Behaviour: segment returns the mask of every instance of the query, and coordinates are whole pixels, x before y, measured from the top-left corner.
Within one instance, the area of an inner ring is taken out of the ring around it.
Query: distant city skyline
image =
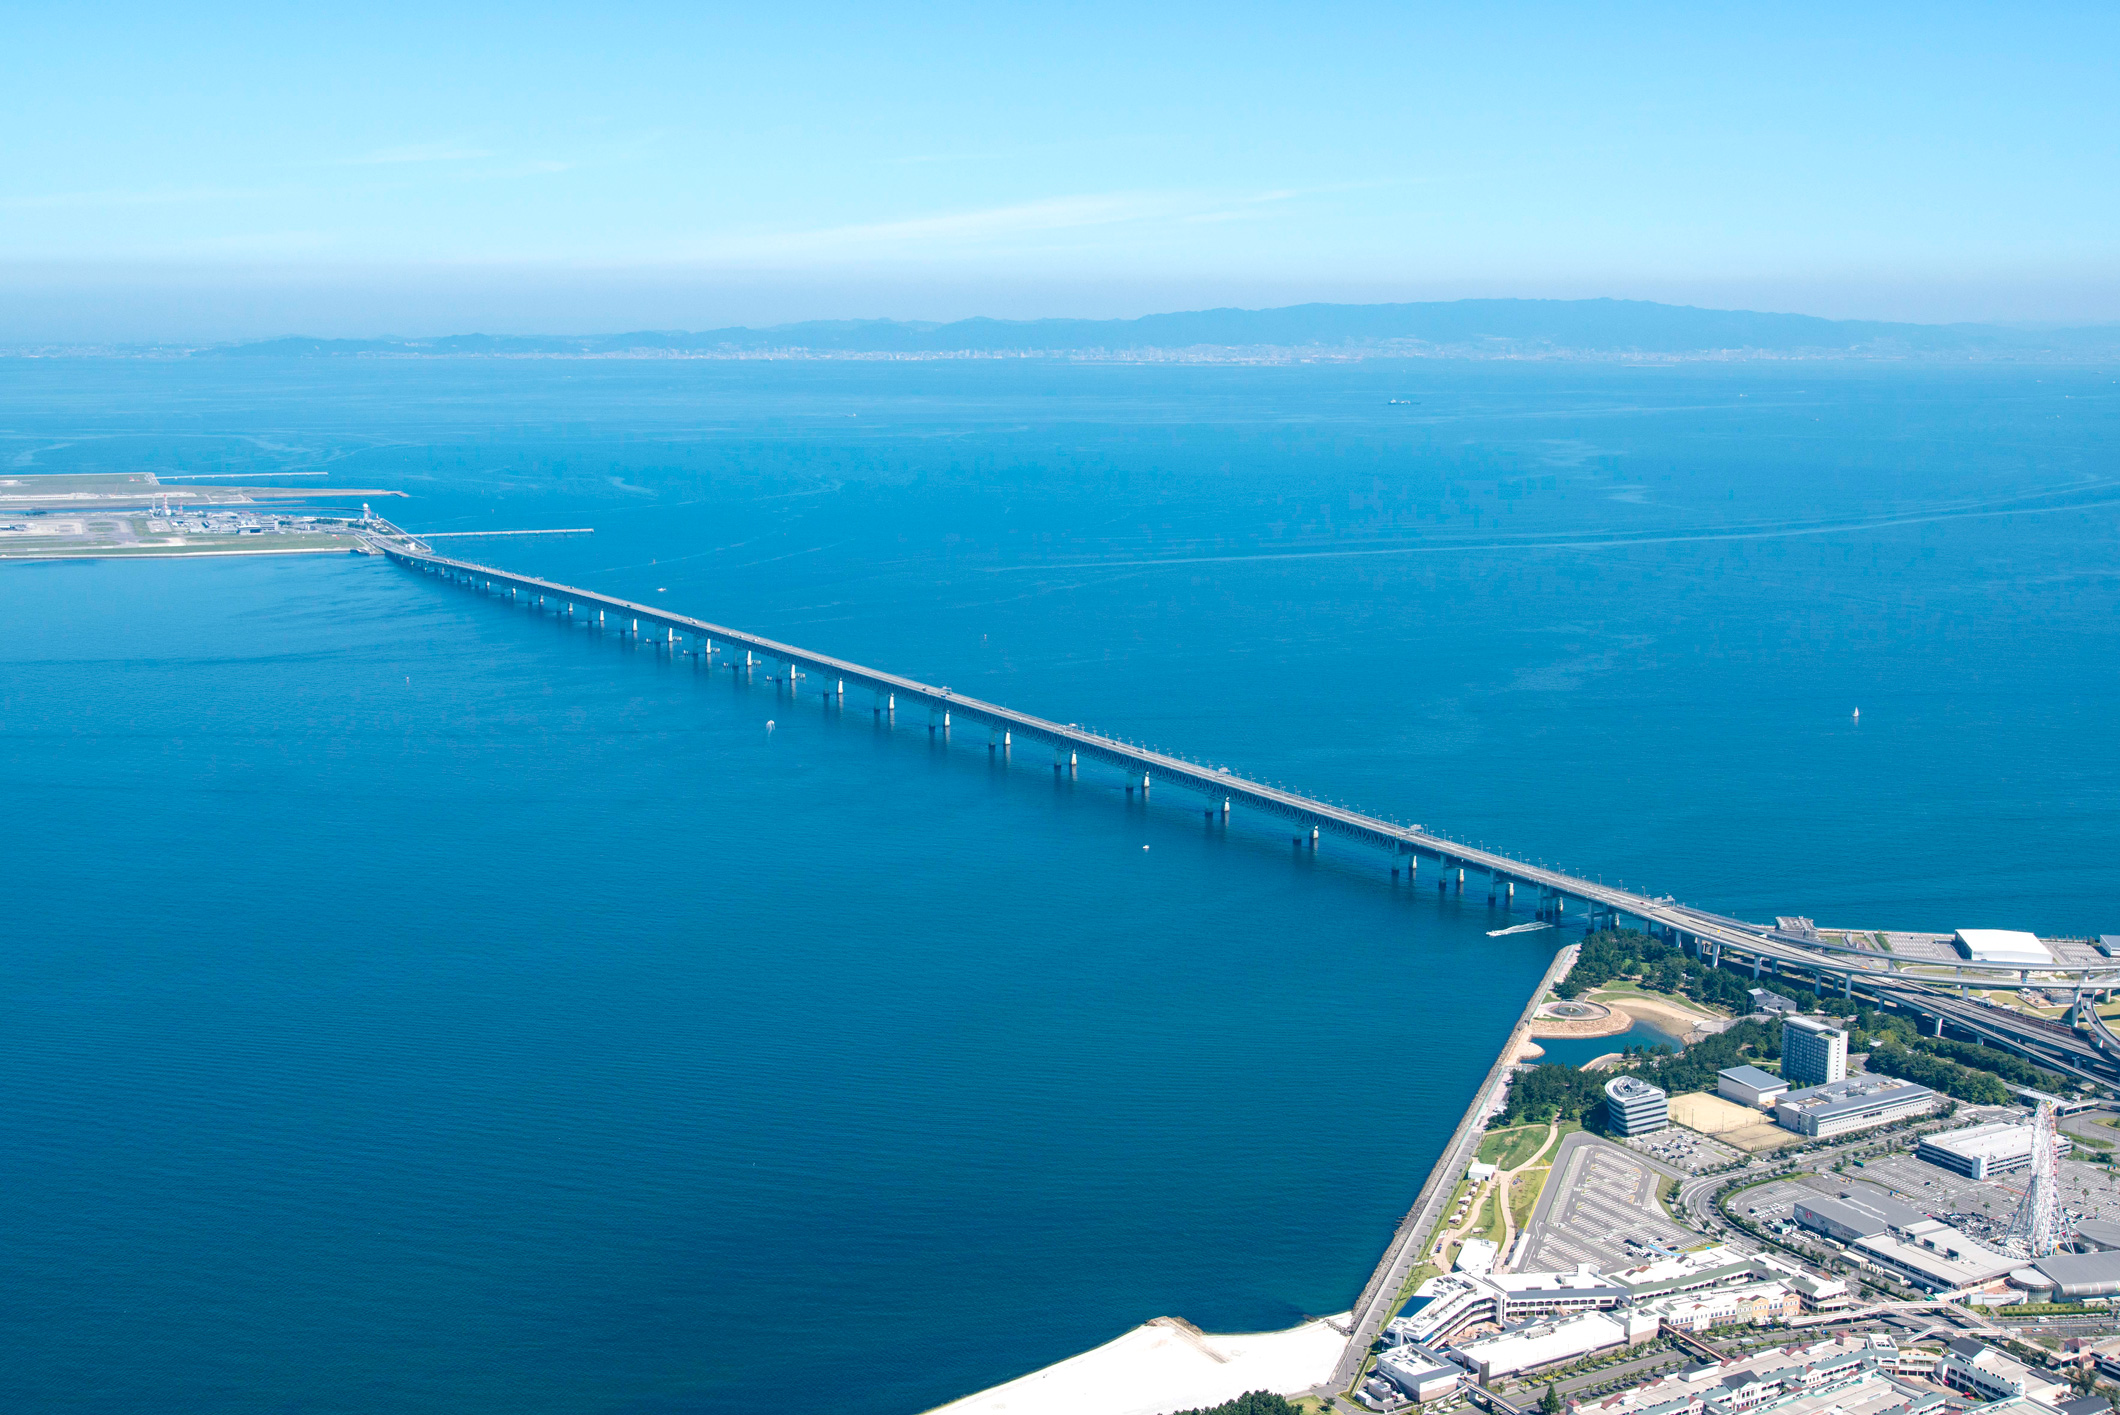
[[[468,6],[312,14],[223,5],[182,13],[127,6],[34,13],[18,19],[0,186],[0,341],[693,329],[817,318],[1108,317],[1207,307],[1506,296],[1631,298],[1854,318],[2084,323],[2120,320],[2120,204],[2108,64],[2120,17],[2093,6],[1703,12],[1678,8],[1457,10],[1378,6],[1124,9],[1096,5],[1040,14],[933,4],[887,15],[843,5],[784,12],[648,6],[617,14]]]

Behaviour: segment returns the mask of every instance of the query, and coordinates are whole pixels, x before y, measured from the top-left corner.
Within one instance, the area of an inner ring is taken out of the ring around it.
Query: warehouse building
[[[1659,1318],[1638,1310],[1587,1313],[1530,1323],[1455,1346],[1450,1353],[1452,1359],[1475,1375],[1482,1382],[1523,1371],[1580,1358],[1602,1350],[1651,1339],[1659,1332]]]
[[[1993,1287],[2011,1273],[2022,1261],[1995,1251],[1939,1220],[1930,1219],[1885,1233],[1867,1236],[1847,1245],[1850,1253],[1934,1295],[1949,1300]]]
[[[1717,1093],[1720,1098],[1753,1108],[1770,1109],[1790,1088],[1790,1082],[1756,1066],[1743,1065],[1718,1071]]]
[[[1960,955],[1970,961],[2016,965],[2024,967],[2051,968],[2055,961],[2052,953],[2036,935],[2028,932],[1992,929],[1961,929],[1954,932],[1953,943]]]
[[[1845,1191],[1837,1198],[1818,1197],[1798,1200],[1794,1206],[1793,1215],[1797,1223],[1845,1244],[1925,1221],[1929,1215],[1872,1190]]]
[[[1825,1137],[1884,1124],[1927,1112],[1935,1101],[1932,1090],[1894,1078],[1865,1075],[1788,1092],[1773,1108],[1777,1122],[1785,1128],[1810,1137]]]
[[[1999,1175],[2029,1170],[2031,1164],[2034,1127],[2028,1123],[1996,1121],[1923,1137],[1916,1148],[1916,1157],[1978,1181]],[[2057,1137],[2060,1153],[2067,1154],[2074,1144],[2065,1134]]]
[[[2120,1296],[2120,1251],[2060,1254],[2035,1260],[2031,1266],[2050,1284],[2054,1301],[2079,1301],[2086,1298]]]

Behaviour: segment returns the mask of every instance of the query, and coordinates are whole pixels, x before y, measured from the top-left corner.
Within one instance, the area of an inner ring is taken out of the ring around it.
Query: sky
[[[0,130],[0,342],[701,328],[813,318],[1115,316],[1211,306],[1503,296],[1622,297],[1865,318],[2081,323],[2120,321],[2120,9],[2107,4],[1806,6],[1185,4],[657,5],[61,6],[10,7]]]

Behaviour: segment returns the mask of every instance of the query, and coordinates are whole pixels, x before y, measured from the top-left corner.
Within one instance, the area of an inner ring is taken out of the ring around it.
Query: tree
[[[1559,1415],[1563,1407],[1557,1389],[1557,1383],[1550,1382],[1540,1401],[1540,1408],[1545,1415]]]

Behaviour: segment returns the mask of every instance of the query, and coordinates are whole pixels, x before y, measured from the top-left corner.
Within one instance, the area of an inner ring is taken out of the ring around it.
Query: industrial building
[[[1770,1109],[1790,1088],[1790,1082],[1756,1066],[1742,1065],[1718,1071],[1717,1094],[1723,1099],[1753,1108]]]
[[[1633,1076],[1619,1076],[1608,1082],[1605,1087],[1607,1119],[1613,1132],[1623,1136],[1637,1135],[1665,1128],[1670,1124],[1667,1092]]]
[[[1923,1137],[1916,1148],[1916,1157],[1978,1181],[1998,1175],[2025,1171],[2031,1167],[2034,1127],[2028,1123],[1995,1121]],[[2058,1152],[2066,1154],[2073,1148],[2073,1141],[2057,1133]]]
[[[1794,1221],[1843,1244],[1926,1221],[1930,1216],[1871,1189],[1858,1192],[1845,1190],[1837,1199],[1822,1197],[1797,1200],[1793,1209]]]
[[[1995,1286],[2022,1261],[1986,1247],[1960,1231],[1932,1218],[1891,1232],[1864,1237],[1847,1246],[1852,1254],[1932,1294],[1949,1300]]]
[[[1775,1120],[1785,1128],[1810,1137],[1825,1137],[1887,1123],[1928,1112],[1935,1098],[1931,1089],[1893,1078],[1866,1075],[1788,1092],[1774,1107]]]
[[[2096,1251],[2085,1253],[2064,1253],[2034,1260],[2031,1266],[2044,1280],[2053,1301],[2077,1301],[2085,1298],[2120,1296],[2120,1251]]]
[[[1659,1332],[1659,1317],[1642,1311],[1587,1312],[1551,1320],[1533,1322],[1455,1346],[1449,1355],[1483,1382],[1522,1371],[1575,1359],[1617,1346],[1650,1340]]]
[[[1953,944],[1961,956],[1970,961],[2019,965],[2036,968],[2052,967],[2055,962],[2052,952],[2036,935],[2028,932],[1991,929],[1960,929],[1953,934]]]
[[[1987,1248],[1960,1231],[1880,1194],[1848,1192],[1836,1199],[1822,1197],[1795,1203],[1795,1221],[1843,1244],[1854,1257],[1938,1296],[1954,1296],[1986,1288],[2005,1278],[2021,1261]]]
[[[1388,1348],[1377,1356],[1375,1371],[1407,1398],[1421,1402],[1442,1398],[1456,1391],[1466,1375],[1464,1368],[1419,1344],[1409,1343]]]
[[[1844,1080],[1847,1073],[1847,1035],[1844,1030],[1814,1019],[1789,1015],[1783,1022],[1781,1070],[1784,1077],[1795,1086],[1816,1086]]]

